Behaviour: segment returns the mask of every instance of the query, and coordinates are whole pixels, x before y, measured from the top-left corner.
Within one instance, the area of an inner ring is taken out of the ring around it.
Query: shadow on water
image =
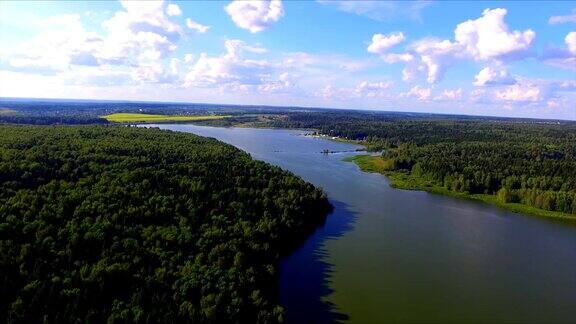
[[[326,255],[324,245],[327,240],[337,239],[352,228],[356,216],[350,212],[346,204],[338,201],[331,200],[335,210],[327,217],[325,224],[321,226],[296,250],[281,260],[280,285],[280,301],[286,311],[286,323],[330,323],[339,322],[348,319],[347,315],[339,313],[335,310],[334,305],[324,300],[328,296],[333,292],[329,285],[329,278],[334,266],[325,261]]]

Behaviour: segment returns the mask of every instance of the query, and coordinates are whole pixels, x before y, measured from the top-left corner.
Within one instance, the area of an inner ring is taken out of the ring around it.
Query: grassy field
[[[384,167],[384,161],[380,156],[361,155],[345,158],[344,161],[353,162],[359,166],[362,171],[369,172],[379,173],[387,176],[390,181],[390,185],[395,188],[409,190],[421,190],[436,194],[444,195],[464,199],[480,201],[514,212],[557,220],[567,221],[576,224],[576,216],[571,214],[545,210],[518,203],[502,203],[497,200],[495,195],[483,194],[471,194],[452,191],[442,186],[438,186],[423,178],[415,176],[408,172],[394,171],[387,171]]]
[[[116,113],[108,115],[101,117],[111,122],[124,123],[138,123],[142,122],[145,123],[168,122],[200,121],[226,118],[231,116],[217,115],[179,116],[169,115],[143,114],[135,113]]]

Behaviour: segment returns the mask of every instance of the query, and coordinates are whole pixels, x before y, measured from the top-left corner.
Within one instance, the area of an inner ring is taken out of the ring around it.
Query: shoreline
[[[406,172],[396,171],[386,171],[381,169],[377,162],[378,156],[364,155],[357,155],[345,158],[344,157],[343,161],[354,163],[364,172],[381,174],[387,178],[391,187],[398,189],[420,191],[456,198],[481,202],[485,203],[510,212],[562,222],[576,225],[576,215],[553,211],[549,211],[518,203],[502,203],[497,201],[495,195],[485,194],[471,194],[462,192],[455,192],[440,186],[432,184],[426,180],[412,175]]]

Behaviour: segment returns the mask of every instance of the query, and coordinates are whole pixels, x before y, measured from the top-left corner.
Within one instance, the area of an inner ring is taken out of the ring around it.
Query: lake
[[[354,323],[405,322],[574,322],[576,318],[576,227],[507,212],[485,204],[425,193],[390,188],[384,176],[362,172],[352,163],[341,161],[344,157],[352,155],[360,146],[304,136],[304,131],[237,128],[218,128],[179,124],[173,125],[162,124],[149,126],[213,137],[247,151],[255,158],[281,167],[324,189],[335,208],[325,223],[297,250],[282,260],[280,271],[280,301],[286,309],[287,321],[293,323],[317,323],[341,320]],[[342,153],[322,154],[325,149]]]

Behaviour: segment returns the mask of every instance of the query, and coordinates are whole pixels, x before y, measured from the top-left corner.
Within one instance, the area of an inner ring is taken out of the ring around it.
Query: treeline
[[[276,167],[252,159],[248,154],[213,139],[153,129],[101,126],[0,126],[0,318],[9,323],[91,323],[238,322],[249,323],[282,321],[283,311],[277,300],[277,275],[279,254],[296,244],[325,218],[331,207],[323,193],[301,179]]]
[[[409,172],[414,176],[421,177],[434,184],[456,192],[496,195],[501,203],[514,202],[547,210],[576,214],[576,123],[572,122],[470,117],[417,116],[368,113],[310,113],[290,114],[288,118],[275,120],[272,124],[277,127],[314,128],[327,135],[365,141],[366,145],[373,150],[382,150],[386,170]]]
[[[0,115],[0,124],[15,124],[38,125],[77,125],[100,124],[106,124],[108,123],[105,119],[97,117],[81,116],[44,116],[22,115]]]
[[[403,143],[413,143],[419,145],[446,142],[481,141],[490,141],[509,140],[515,138],[524,141],[524,136],[528,135],[533,139],[544,135],[545,140],[563,138],[567,133],[576,131],[576,123],[572,122],[473,116],[435,115],[383,112],[333,111],[328,112],[307,112],[286,114],[284,118],[278,118],[268,123],[267,127],[315,129],[323,134],[355,140],[365,140],[372,144],[380,144],[384,146],[397,146]]]
[[[250,106],[206,104],[181,103],[140,102],[118,101],[65,100],[51,99],[32,99],[0,98],[0,123],[34,124],[38,125],[59,124],[79,124],[102,123],[99,117],[115,113],[135,113],[190,116],[195,115],[208,115],[213,114],[230,115],[239,117],[240,121],[257,119],[253,115],[270,115],[294,111],[298,108],[284,107]]]
[[[489,194],[496,195],[500,203],[520,203],[545,210],[576,214],[576,159],[566,156],[566,151],[560,149],[556,150],[528,143],[500,142],[462,142],[460,143],[441,143],[418,146],[409,144],[384,151],[385,166],[388,170],[407,171],[415,176],[424,178],[430,182],[456,192],[463,192],[473,194]]]

